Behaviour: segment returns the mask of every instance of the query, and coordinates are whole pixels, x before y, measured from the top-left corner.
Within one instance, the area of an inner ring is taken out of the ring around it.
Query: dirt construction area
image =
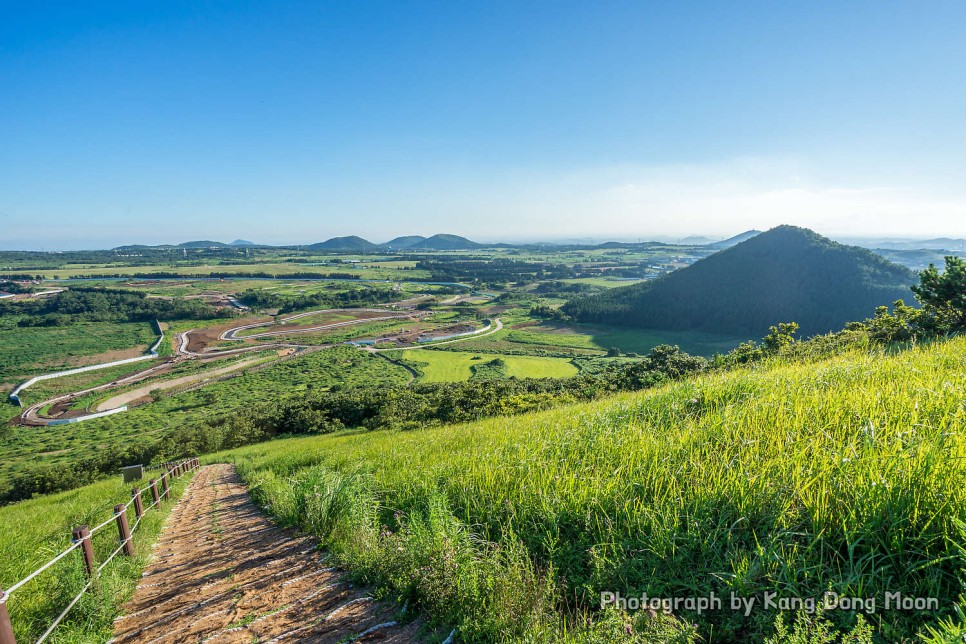
[[[252,503],[242,482],[230,464],[201,467],[170,516],[137,590],[115,623],[114,642],[137,643],[186,642],[410,642],[417,641],[418,624],[398,625],[393,606],[374,601],[365,589],[352,586],[341,571],[326,566],[314,540],[274,526]]]

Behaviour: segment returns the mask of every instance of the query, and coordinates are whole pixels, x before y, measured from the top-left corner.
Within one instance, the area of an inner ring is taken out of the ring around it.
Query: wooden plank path
[[[348,642],[352,641],[417,642],[418,624],[397,625],[393,607],[373,600],[364,589],[351,586],[343,572],[325,565],[314,540],[274,526],[252,503],[242,482],[230,464],[201,467],[170,516],[137,589],[115,623],[114,643],[208,642]]]

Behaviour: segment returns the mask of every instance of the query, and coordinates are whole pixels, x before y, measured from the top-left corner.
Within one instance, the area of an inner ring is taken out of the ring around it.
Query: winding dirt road
[[[242,643],[259,642],[339,642],[374,641],[398,643],[417,641],[418,623],[399,625],[392,605],[374,601],[365,588],[355,588],[341,571],[327,566],[314,540],[274,526],[252,503],[242,482],[230,464],[201,467],[171,515],[136,591],[116,621],[113,642],[147,644],[190,642]]]

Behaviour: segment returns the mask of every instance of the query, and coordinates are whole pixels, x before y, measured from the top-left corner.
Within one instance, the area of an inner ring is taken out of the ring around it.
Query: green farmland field
[[[468,380],[472,375],[472,367],[482,362],[499,358],[505,362],[507,377],[528,378],[559,378],[577,375],[578,369],[566,359],[562,358],[530,356],[479,354],[468,352],[428,350],[408,350],[401,353],[406,362],[415,365],[424,375],[420,378],[424,382],[448,382]]]

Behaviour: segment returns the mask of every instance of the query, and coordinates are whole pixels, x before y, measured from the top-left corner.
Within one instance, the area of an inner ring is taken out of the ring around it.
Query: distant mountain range
[[[745,232],[724,240],[718,242],[714,242],[706,245],[714,248],[723,249],[730,248],[736,245],[760,234],[761,234],[761,231],[755,230],[750,230]]]
[[[663,241],[608,241],[600,243],[574,241],[529,243],[479,243],[455,234],[437,234],[430,237],[419,235],[400,236],[383,243],[375,243],[358,236],[335,237],[327,240],[298,247],[325,252],[350,253],[400,252],[404,251],[469,250],[481,248],[545,248],[630,250],[674,246],[719,250],[730,248],[760,234],[759,230],[749,230],[724,240],[718,240],[705,236],[689,236],[672,243]],[[913,268],[924,267],[920,250],[927,250],[941,255],[945,251],[961,254],[966,251],[966,239],[939,238],[928,240],[908,240],[863,238],[849,241]],[[237,239],[229,243],[209,240],[194,240],[175,245],[126,245],[112,249],[120,252],[150,249],[220,249],[227,250],[249,248],[295,247],[297,245],[265,245],[242,239]],[[931,255],[928,261],[935,261]]]
[[[321,242],[303,247],[310,250],[348,252],[375,252],[383,250],[460,250],[480,248],[483,246],[464,237],[450,234],[438,234],[428,238],[421,236],[411,236],[399,237],[382,244],[376,244],[360,237],[356,236],[337,237]]]
[[[798,322],[803,336],[841,329],[846,322],[871,317],[876,307],[901,298],[914,301],[910,286],[918,281],[914,273],[863,248],[840,244],[806,229],[781,226],[747,239],[656,280],[612,289],[598,295],[573,300],[564,305],[563,310],[580,321],[641,328],[714,331],[751,337],[765,334],[769,326],[782,322]]]
[[[944,238],[938,238],[921,240],[909,239],[869,238],[854,238],[847,241],[866,248],[875,249],[910,251],[917,250],[952,251],[961,252],[966,251],[966,239],[958,238]]]

